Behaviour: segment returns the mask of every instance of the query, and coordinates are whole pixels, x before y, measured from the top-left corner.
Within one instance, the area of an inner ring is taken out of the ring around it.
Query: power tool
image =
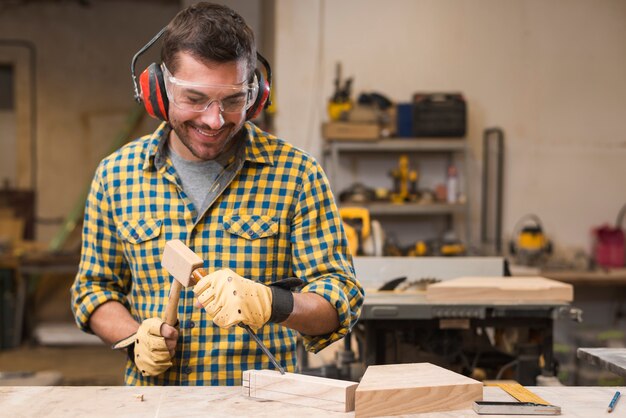
[[[552,244],[547,238],[543,230],[539,217],[533,214],[527,214],[518,221],[513,232],[513,238],[509,244],[510,254],[514,257],[517,264],[531,266],[536,266],[542,263],[548,255],[552,253]]]
[[[419,178],[419,174],[417,170],[411,170],[409,166],[409,160],[408,155],[403,154],[399,157],[397,169],[396,167],[389,173],[394,181],[394,191],[391,195],[391,202],[399,204],[411,201],[416,201],[418,198],[417,183]]]
[[[382,228],[379,222],[375,220],[371,220],[369,209],[362,207],[341,207],[339,211],[344,224],[344,229],[347,236],[350,249],[353,255],[382,256],[383,249],[384,235]]]

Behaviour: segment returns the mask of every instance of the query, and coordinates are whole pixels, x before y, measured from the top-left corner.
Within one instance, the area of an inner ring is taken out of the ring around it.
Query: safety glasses
[[[196,83],[178,79],[172,75],[164,64],[162,64],[166,90],[169,101],[182,111],[202,112],[206,111],[213,103],[217,103],[221,113],[239,113],[250,108],[255,101],[258,90],[258,83],[244,83],[232,85],[213,85]]]

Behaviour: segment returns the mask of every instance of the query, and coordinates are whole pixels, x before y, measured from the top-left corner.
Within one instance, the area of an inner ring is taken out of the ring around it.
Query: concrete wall
[[[320,156],[321,143],[319,125],[325,118],[325,105],[332,92],[335,63],[341,60],[345,75],[355,75],[355,92],[378,91],[397,101],[408,101],[414,91],[463,91],[469,104],[469,140],[472,148],[472,162],[468,168],[471,186],[474,238],[478,232],[482,135],[484,128],[498,126],[506,133],[506,156],[504,210],[504,232],[510,235],[517,220],[528,212],[539,215],[548,234],[560,245],[589,248],[591,227],[604,222],[613,223],[620,208],[626,201],[626,125],[626,2],[619,0],[509,0],[389,0],[300,1],[276,0],[276,57],[274,62],[278,111],[276,121],[278,134]],[[376,182],[369,169],[363,178]]]

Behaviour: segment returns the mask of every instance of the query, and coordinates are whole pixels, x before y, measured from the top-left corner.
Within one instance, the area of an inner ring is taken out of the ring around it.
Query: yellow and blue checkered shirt
[[[170,128],[165,122],[152,134],[129,143],[101,162],[95,174],[85,208],[81,262],[75,282],[71,290],[73,310],[79,327],[89,332],[88,321],[94,310],[107,301],[118,301],[126,306],[137,321],[153,317],[163,317],[172,278],[161,265],[160,260],[166,241],[179,238],[202,258],[208,272],[228,267],[247,279],[267,284],[289,277],[297,277],[306,281],[301,292],[314,292],[324,297],[337,309],[340,325],[338,331],[322,336],[302,336],[307,350],[316,352],[347,334],[357,321],[365,294],[355,276],[345,234],[326,176],[316,161],[302,151],[246,122],[244,140],[237,157],[237,171],[231,174],[230,183],[213,186],[223,188],[204,215],[198,213],[182,189],[180,181],[169,159],[163,151]],[[195,307],[192,289],[183,289],[179,306],[180,334],[172,367],[159,377],[144,377],[129,359],[126,368],[126,383],[136,385],[239,385],[244,369],[274,369],[269,360],[241,327],[222,329],[213,324],[202,309]],[[296,362],[296,332],[276,324],[268,324],[258,330],[258,335],[283,366],[293,372]]]

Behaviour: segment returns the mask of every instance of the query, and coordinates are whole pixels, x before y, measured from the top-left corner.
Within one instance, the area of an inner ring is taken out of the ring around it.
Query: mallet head
[[[167,242],[164,250],[162,256],[161,264],[173,277],[185,287],[195,284],[192,278],[192,272],[197,269],[203,267],[203,260],[183,243],[181,240],[172,240]]]

